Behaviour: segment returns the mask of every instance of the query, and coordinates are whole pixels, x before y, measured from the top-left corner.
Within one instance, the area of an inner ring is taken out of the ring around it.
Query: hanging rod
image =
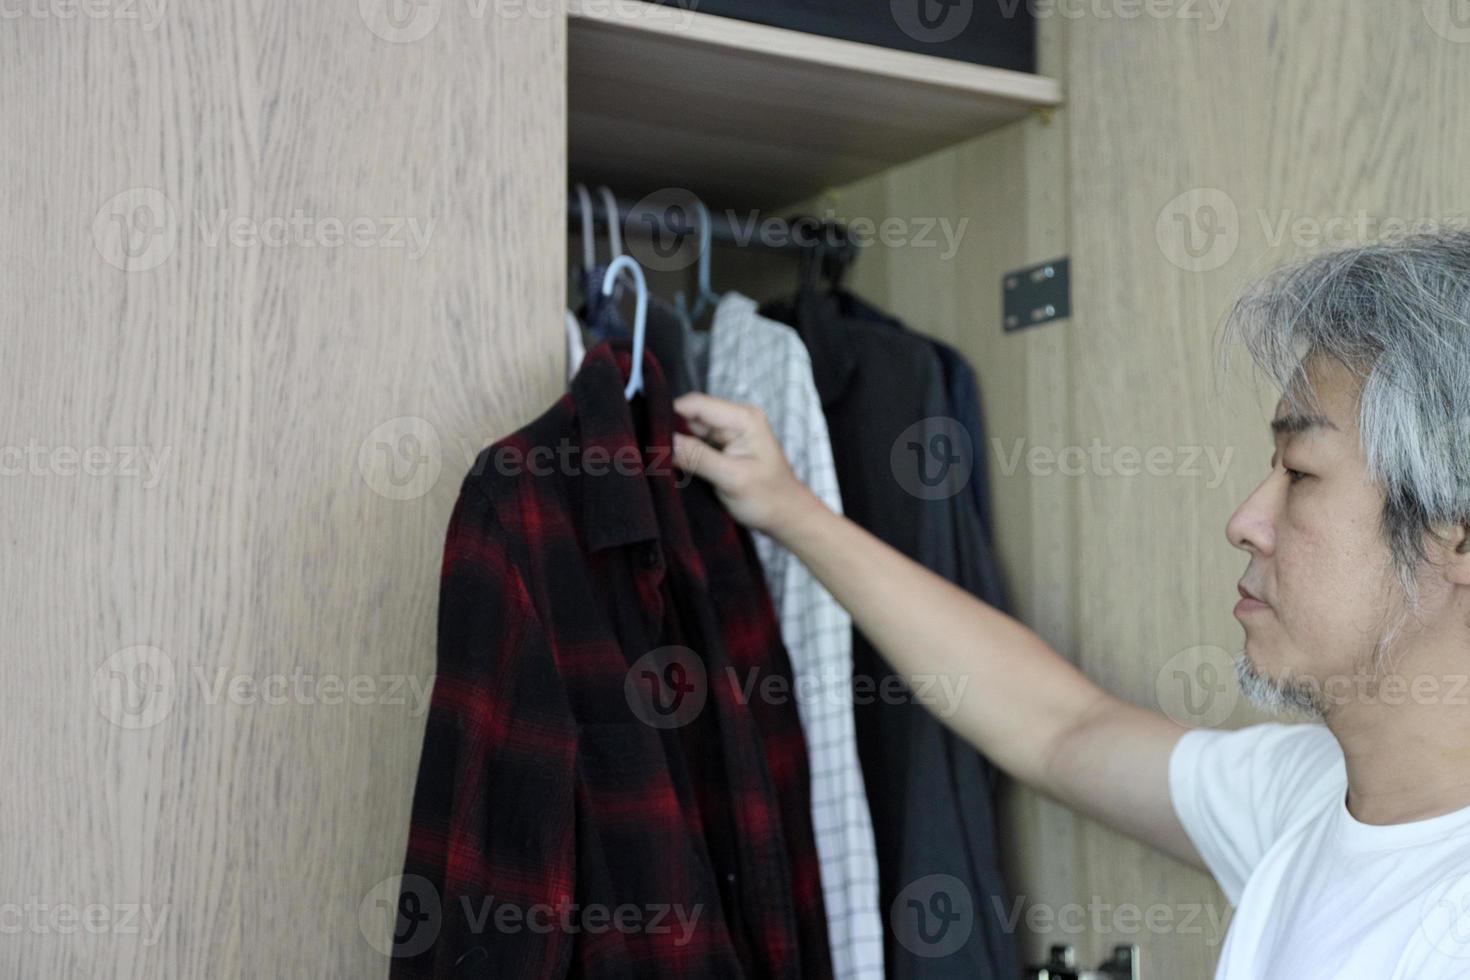
[[[806,256],[820,251],[845,266],[855,259],[860,246],[851,240],[841,224],[808,216],[777,218],[754,213],[737,218],[728,213],[717,213],[711,210],[711,241],[719,245]],[[616,199],[619,220],[625,233],[634,230],[644,236],[655,230],[679,236],[698,236],[699,230],[690,195],[683,199],[692,203],[686,207],[679,196],[654,194],[638,202]],[[581,228],[581,203],[575,193],[568,193],[568,228],[575,231]],[[606,213],[598,196],[594,194],[592,200],[594,227],[606,229]]]

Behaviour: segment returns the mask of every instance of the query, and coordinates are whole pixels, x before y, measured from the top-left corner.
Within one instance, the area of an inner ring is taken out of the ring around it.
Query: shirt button
[[[736,880],[736,874],[732,872],[729,872],[726,877],[728,883],[733,885]]]
[[[638,554],[638,561],[641,566],[645,568],[653,568],[658,564],[659,560],[658,549],[656,545],[648,544],[640,548]]]

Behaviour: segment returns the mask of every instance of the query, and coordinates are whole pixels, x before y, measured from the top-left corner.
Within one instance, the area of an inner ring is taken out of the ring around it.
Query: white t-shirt
[[[1209,869],[1236,910],[1228,929],[1215,980],[1435,980],[1470,977],[1470,808],[1421,821],[1384,826],[1359,823],[1346,808],[1346,770],[1340,745],[1324,725],[1270,723],[1229,731],[1193,729],[1178,742],[1169,763],[1170,792],[1176,812]]]

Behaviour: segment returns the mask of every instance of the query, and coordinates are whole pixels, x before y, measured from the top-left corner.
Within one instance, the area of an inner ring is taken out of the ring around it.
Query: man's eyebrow
[[[1293,414],[1274,418],[1270,424],[1274,436],[1295,434],[1319,427],[1337,430],[1337,426],[1324,416],[1319,414]]]

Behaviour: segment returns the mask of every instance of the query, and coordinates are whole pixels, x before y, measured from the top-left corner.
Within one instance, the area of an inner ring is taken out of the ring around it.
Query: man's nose
[[[1234,547],[1254,554],[1269,555],[1274,547],[1274,505],[1271,499],[1270,477],[1268,476],[1239,506],[1228,521],[1226,527],[1227,538]]]

